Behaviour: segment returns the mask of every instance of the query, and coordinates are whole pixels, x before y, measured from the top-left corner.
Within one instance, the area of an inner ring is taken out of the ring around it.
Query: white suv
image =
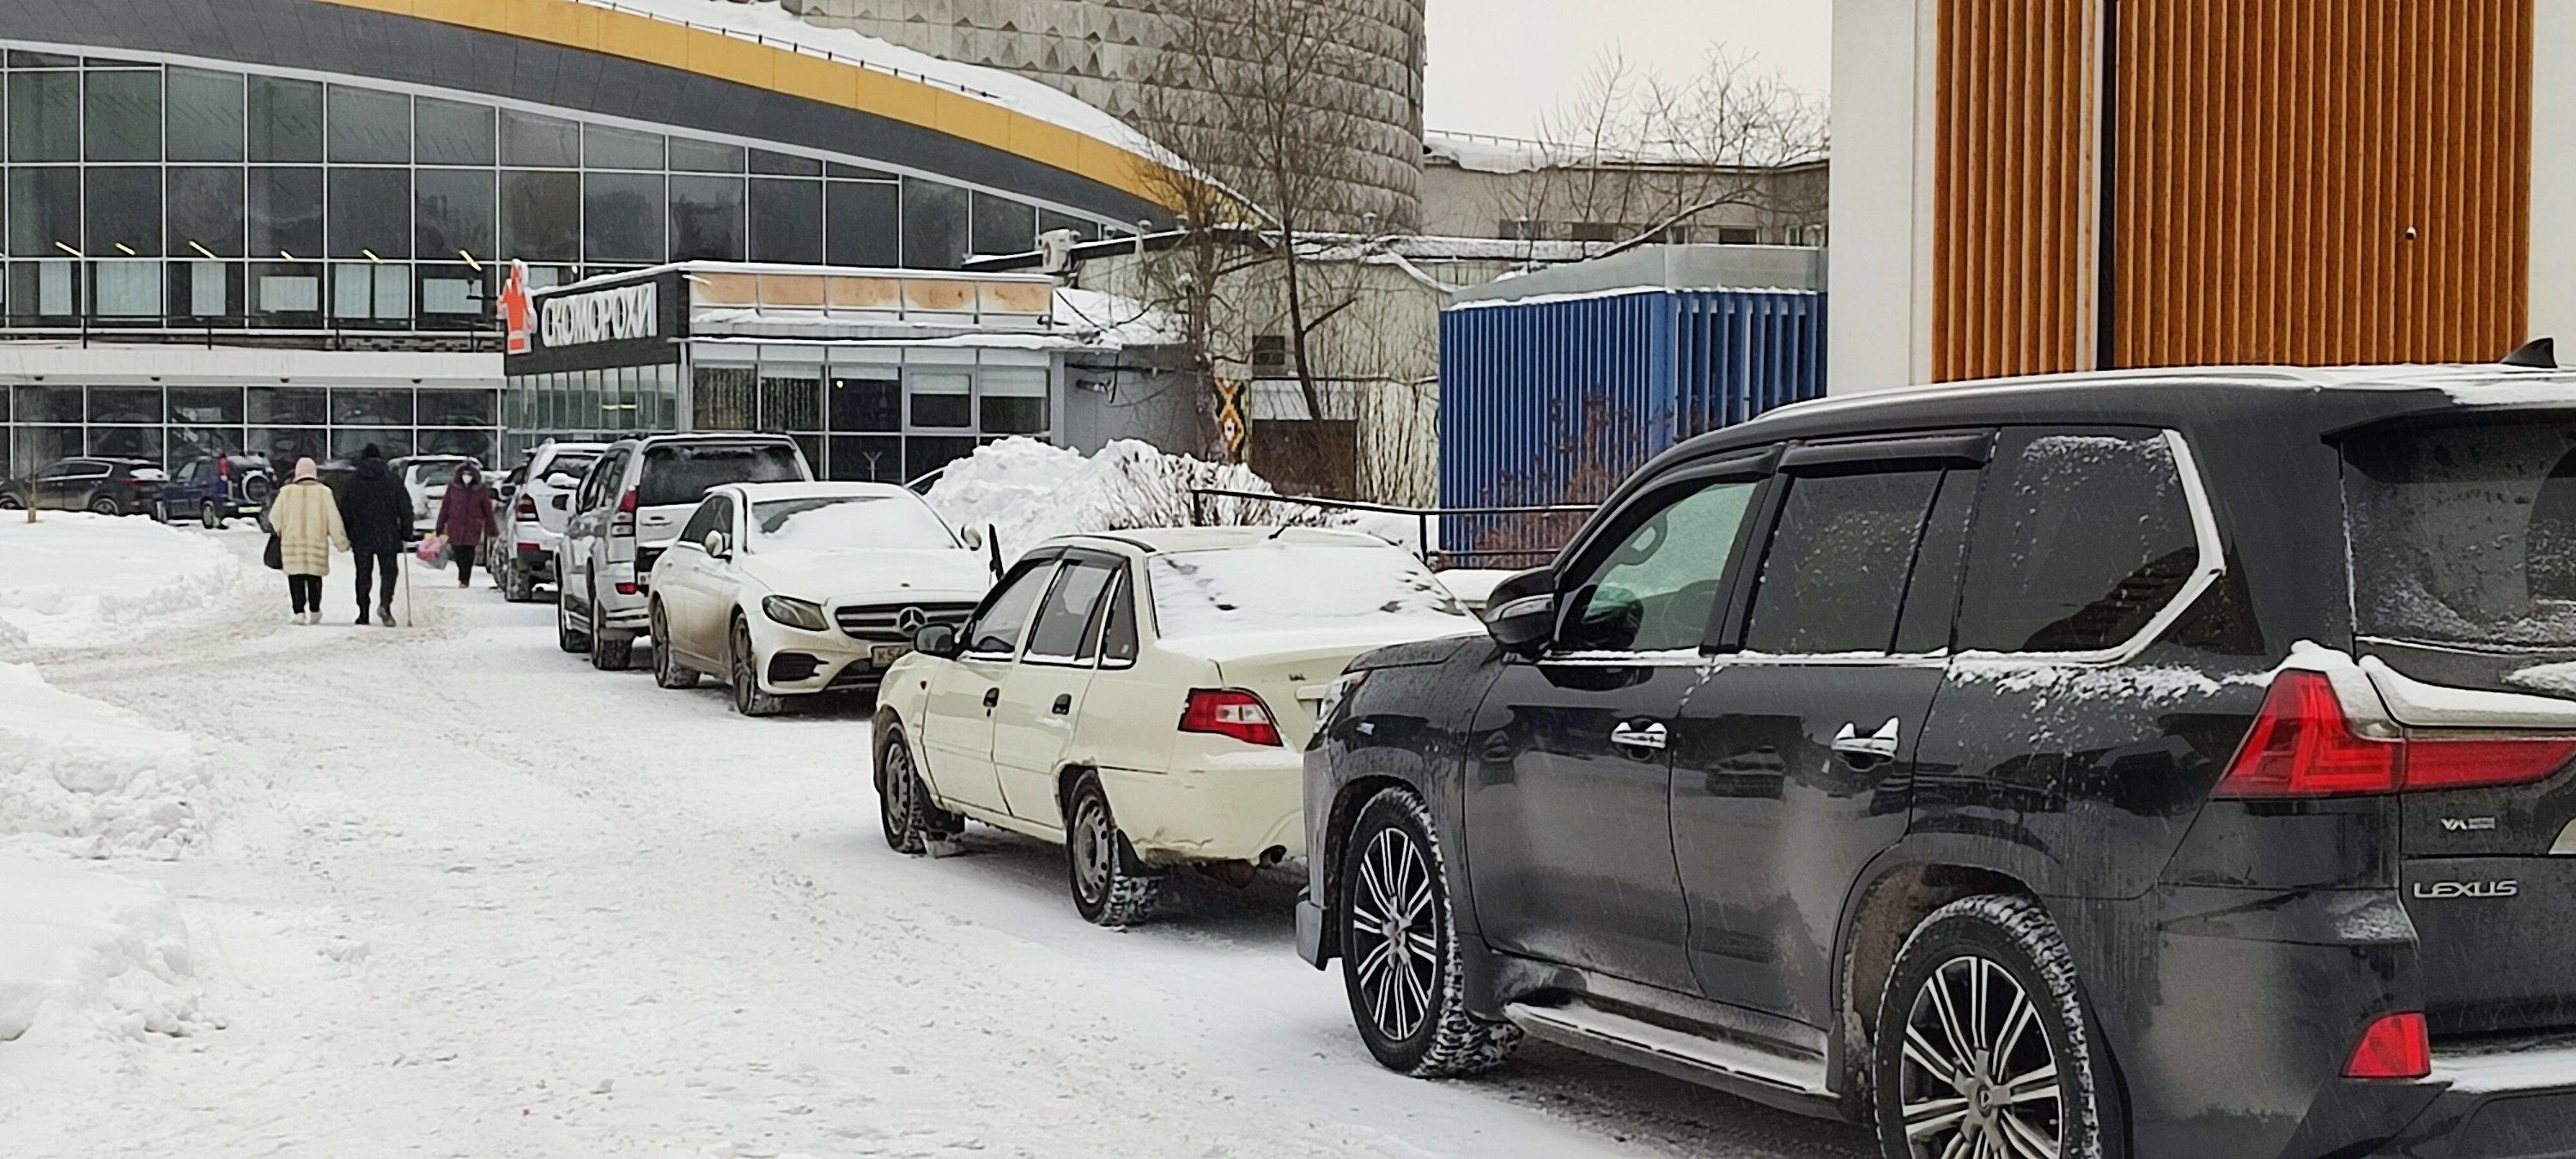
[[[570,498],[584,476],[606,450],[608,444],[548,441],[533,451],[511,500],[502,507],[495,542],[501,548],[492,552],[497,581],[508,602],[531,602],[537,583],[557,583],[556,559],[569,517]]]
[[[931,624],[884,678],[877,717],[875,772],[887,842],[898,851],[919,852],[972,819],[1065,845],[1075,907],[1088,921],[1123,926],[1149,914],[1168,868],[1194,863],[1241,884],[1261,865],[1304,853],[1301,753],[1335,680],[1356,655],[1389,645],[1480,630],[1480,625],[1410,553],[1363,533],[1303,529],[1201,528],[1134,531],[1053,538],[1024,556],[960,629]]]
[[[812,481],[812,472],[798,445],[786,436],[745,433],[640,435],[611,444],[574,492],[558,562],[558,643],[565,652],[588,654],[595,668],[614,671],[629,667],[633,639],[649,627],[649,578],[654,564],[710,489],[726,483]]]

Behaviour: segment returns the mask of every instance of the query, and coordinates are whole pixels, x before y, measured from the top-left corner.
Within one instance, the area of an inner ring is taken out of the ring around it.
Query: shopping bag
[[[448,558],[448,538],[443,535],[433,534],[424,538],[417,547],[415,554],[421,562],[434,566],[444,565]]]

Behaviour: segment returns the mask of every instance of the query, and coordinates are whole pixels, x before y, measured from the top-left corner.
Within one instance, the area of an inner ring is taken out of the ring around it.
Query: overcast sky
[[[1617,49],[1633,62],[1677,77],[1697,69],[1713,45],[1758,55],[1758,62],[1822,98],[1830,87],[1830,4],[1824,0],[1428,0],[1426,126],[1431,129],[1527,136],[1536,132],[1545,113],[1578,93],[1587,70],[1606,51]]]

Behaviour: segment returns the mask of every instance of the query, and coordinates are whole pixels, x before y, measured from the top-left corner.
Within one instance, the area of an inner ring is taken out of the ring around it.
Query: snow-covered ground
[[[25,666],[0,689],[0,723],[58,719],[195,779],[140,792],[187,805],[159,839],[100,861],[94,844],[42,831],[0,840],[0,978],[53,980],[40,1000],[0,983],[0,1156],[914,1156],[1860,1156],[1867,1140],[1658,1077],[1538,1046],[1486,1080],[1428,1084],[1381,1071],[1354,1038],[1338,981],[1293,957],[1290,873],[1269,874],[1245,891],[1190,878],[1167,919],[1123,935],[1085,925],[1067,901],[1059,850],[977,829],[956,858],[912,859],[884,847],[864,773],[865,710],[842,704],[764,722],[733,717],[716,691],[661,692],[643,669],[604,675],[554,648],[547,605],[510,605],[419,571],[412,627],[352,628],[346,559],[327,582],[329,625],[290,627],[275,577],[256,568],[257,532],[153,531],[174,554],[215,543],[249,576],[92,645],[0,644],[0,662]],[[19,750],[0,748],[0,785],[30,778]],[[0,570],[24,558],[13,526],[0,526]]]

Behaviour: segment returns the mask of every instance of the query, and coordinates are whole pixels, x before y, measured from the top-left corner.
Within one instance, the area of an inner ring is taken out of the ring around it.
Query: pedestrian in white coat
[[[288,579],[296,624],[319,624],[321,615],[322,577],[328,574],[332,550],[349,551],[349,543],[338,506],[330,489],[319,480],[315,461],[308,457],[297,462],[293,479],[274,496],[268,510],[269,523],[278,540],[280,564]]]

